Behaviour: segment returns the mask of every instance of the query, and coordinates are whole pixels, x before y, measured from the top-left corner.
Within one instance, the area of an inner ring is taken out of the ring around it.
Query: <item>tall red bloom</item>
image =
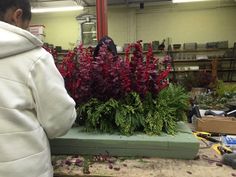
[[[151,45],[150,45],[147,53],[145,56],[142,47],[141,40],[128,46],[125,52],[125,57],[115,56],[109,51],[106,45],[103,45],[100,49],[98,55],[94,59],[91,48],[85,48],[81,45],[73,51],[70,51],[64,58],[62,64],[58,68],[65,80],[65,85],[71,96],[75,99],[77,103],[82,103],[86,102],[91,98],[96,98],[105,101],[111,98],[120,99],[127,95],[130,92],[137,92],[142,98],[149,92],[156,94],[162,89],[168,86],[168,76],[171,70],[170,63],[170,57],[166,56],[161,64],[159,59],[154,56]],[[162,69],[158,65],[163,65]]]

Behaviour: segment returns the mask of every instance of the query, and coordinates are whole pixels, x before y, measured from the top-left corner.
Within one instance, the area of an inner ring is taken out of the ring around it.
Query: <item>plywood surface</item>
[[[109,161],[110,160],[93,162],[89,163],[89,170],[90,174],[84,174],[83,171],[84,167],[75,165],[70,166],[66,165],[59,167],[55,168],[55,174],[59,177],[68,177],[97,176],[104,177],[108,176],[115,177],[227,177],[236,176],[236,171],[229,167],[214,161],[220,161],[221,156],[217,154],[214,150],[210,148],[200,149],[199,154],[199,159],[195,160],[178,160],[172,159],[150,158],[114,158],[111,164]],[[73,159],[73,156],[57,156],[57,162],[60,163],[67,158],[68,159]],[[76,158],[84,159],[81,156]],[[54,155],[54,160],[56,159]],[[112,168],[110,167],[112,163]]]
[[[63,156],[59,156],[57,155],[53,156],[53,162],[55,169],[55,177],[229,177],[236,176],[236,170],[233,169],[220,163],[221,157],[218,153],[211,148],[212,143],[207,142],[208,145],[202,142],[197,140],[200,144],[200,148],[196,156],[196,160],[186,160],[174,159],[151,157],[119,157],[113,156],[107,152],[103,154],[98,155],[94,156],[81,156],[78,154],[70,156],[65,155]],[[182,153],[186,153],[186,148],[182,146]],[[82,162],[77,165],[74,162],[79,159]],[[69,161],[71,163],[66,163]]]

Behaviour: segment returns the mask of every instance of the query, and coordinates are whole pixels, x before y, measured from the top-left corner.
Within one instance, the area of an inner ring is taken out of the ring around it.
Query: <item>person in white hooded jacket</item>
[[[48,139],[57,137],[65,134],[71,127],[76,117],[75,104],[73,100],[68,94],[64,86],[64,81],[57,69],[54,63],[52,56],[42,48],[42,42],[26,30],[29,25],[31,17],[31,8],[28,0],[0,0],[0,177],[53,177],[53,169],[51,163],[51,157]]]

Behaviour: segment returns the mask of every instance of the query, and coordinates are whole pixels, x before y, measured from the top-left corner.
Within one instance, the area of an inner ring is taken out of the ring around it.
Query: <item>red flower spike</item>
[[[69,51],[63,59],[62,64],[58,65],[58,68],[62,75],[65,81],[65,86],[71,96],[75,99],[76,103],[83,103],[87,101],[91,98],[97,98],[100,100],[107,100],[111,98],[120,99],[132,91],[139,93],[143,98],[149,92],[156,94],[162,89],[168,86],[168,82],[167,78],[171,69],[170,60],[172,59],[168,56],[165,57],[162,64],[167,68],[158,72],[158,58],[154,57],[152,48],[150,43],[145,60],[142,49],[141,41],[137,41],[137,43],[131,44],[125,49],[125,58],[118,57],[114,58],[113,54],[109,51],[106,45],[103,45],[100,49],[97,57],[93,58],[93,53],[91,47],[85,48],[81,45],[80,45],[72,51]],[[130,55],[131,49],[132,51],[131,58]]]

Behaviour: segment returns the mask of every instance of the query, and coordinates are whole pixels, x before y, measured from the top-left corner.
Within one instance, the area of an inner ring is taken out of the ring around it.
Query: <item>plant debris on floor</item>
[[[146,176],[150,177],[163,176],[167,177],[192,175],[190,177],[203,177],[207,174],[208,177],[225,176],[235,176],[235,170],[228,166],[220,164],[221,158],[219,154],[218,154],[210,148],[204,149],[200,149],[198,157],[194,160],[182,160],[172,159],[150,158],[142,157],[144,158],[130,157],[112,157],[107,153],[103,155],[102,154],[95,156],[54,156],[52,157],[56,177],[63,177],[64,174],[68,177],[81,176],[118,177],[142,177]],[[85,159],[88,161],[87,165],[82,165]],[[90,175],[85,173],[89,171]],[[76,165],[76,161],[80,162]]]

